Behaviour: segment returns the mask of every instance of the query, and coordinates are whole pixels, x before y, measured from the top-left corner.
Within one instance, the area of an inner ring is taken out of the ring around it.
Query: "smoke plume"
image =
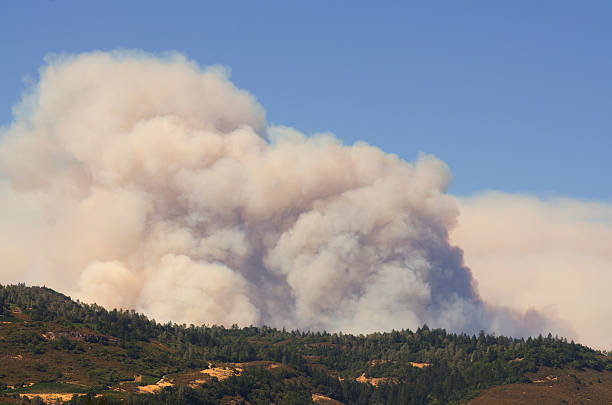
[[[532,307],[545,314],[561,314],[572,323],[580,341],[607,350],[612,349],[612,307],[608,298],[612,279],[612,206],[605,203],[562,198],[541,199],[523,195],[490,192],[458,200],[461,211],[458,225],[451,233],[451,240],[464,248],[466,262],[474,272],[483,298],[487,302],[505,305],[520,311]]]
[[[361,142],[347,147],[331,135],[306,136],[288,127],[267,127],[264,110],[250,94],[233,86],[222,68],[203,69],[178,54],[162,58],[135,52],[96,53],[52,58],[40,73],[40,80],[15,109],[14,122],[3,133],[0,146],[1,193],[0,228],[1,275],[4,282],[23,281],[51,286],[88,302],[96,302],[107,307],[135,308],[160,321],[232,325],[265,324],[282,327],[353,332],[414,328],[424,323],[457,331],[487,331],[523,335],[552,329],[551,321],[530,310],[525,315],[485,305],[479,297],[470,271],[464,266],[462,251],[448,243],[449,232],[459,216],[455,200],[445,193],[450,177],[446,165],[433,156],[422,156],[413,164]]]

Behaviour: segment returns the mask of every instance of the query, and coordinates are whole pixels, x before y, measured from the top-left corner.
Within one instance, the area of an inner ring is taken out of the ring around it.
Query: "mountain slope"
[[[265,327],[232,328],[160,324],[132,311],[108,311],[99,306],[84,304],[44,287],[28,287],[21,285],[0,286],[0,402],[11,403],[38,395],[49,402],[59,398],[76,403],[227,403],[298,404],[302,403],[357,404],[380,403],[416,404],[459,404],[474,398],[471,404],[502,403],[499,397],[515,395],[512,387],[538,387],[539,372],[557,376],[575,375],[582,381],[602,381],[592,384],[605,394],[612,384],[612,359],[597,351],[551,336],[525,340],[481,334],[476,336],[450,334],[441,329],[431,330],[425,326],[414,332],[407,330],[356,336],[342,334],[287,332]],[[563,376],[563,388],[573,382]],[[596,394],[590,394],[591,403],[598,403]],[[557,396],[569,395],[562,388]]]
[[[491,404],[502,405],[508,405],[512,404],[525,405],[536,403],[540,405],[575,404],[612,404],[612,372],[601,372],[589,369],[578,370],[567,368],[562,369],[543,367],[536,373],[528,373],[529,382],[497,386],[484,391],[481,395],[469,402],[468,405],[487,405]]]

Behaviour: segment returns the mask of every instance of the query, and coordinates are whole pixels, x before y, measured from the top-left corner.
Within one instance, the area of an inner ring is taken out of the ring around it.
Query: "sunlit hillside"
[[[355,336],[346,334],[278,330],[266,327],[226,328],[215,326],[160,324],[132,311],[108,311],[100,306],[79,303],[46,287],[0,286],[0,386],[2,403],[54,403],[65,401],[74,404],[153,404],[162,403],[215,404],[304,404],[308,403],[331,404],[452,404],[529,403],[538,397],[538,403],[604,403],[612,391],[612,357],[554,336],[516,339],[482,333],[478,336],[458,335],[425,326],[415,331],[406,330]]]

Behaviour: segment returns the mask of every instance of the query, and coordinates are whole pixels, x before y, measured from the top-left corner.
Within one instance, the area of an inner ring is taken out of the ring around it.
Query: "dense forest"
[[[314,394],[347,404],[459,404],[488,387],[528,380],[525,374],[543,367],[601,370],[612,370],[612,356],[551,335],[525,339],[518,339],[481,333],[477,335],[455,334],[425,326],[414,331],[404,330],[355,336],[351,334],[278,330],[264,326],[236,327],[181,325],[156,322],[133,311],[107,310],[97,305],[81,303],[45,287],[30,287],[20,284],[0,287],[0,357],[16,359],[0,370],[0,402],[20,401],[36,403],[39,399],[22,398],[20,394],[51,391],[84,394],[70,399],[71,404],[214,404],[223,402],[261,404],[311,404]],[[198,379],[190,376],[220,367],[234,371],[225,378]],[[136,388],[160,380],[173,382],[148,393],[142,393]]]

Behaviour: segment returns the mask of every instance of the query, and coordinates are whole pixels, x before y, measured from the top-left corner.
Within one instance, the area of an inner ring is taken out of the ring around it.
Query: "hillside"
[[[612,358],[584,346],[551,336],[525,340],[481,334],[474,336],[452,334],[425,326],[415,331],[406,330],[355,336],[351,335],[278,330],[266,327],[230,328],[156,323],[133,311],[108,311],[99,306],[80,303],[45,287],[30,287],[20,284],[0,288],[0,403],[68,401],[73,404],[146,404],[169,403],[206,404],[224,403],[277,404],[360,404],[379,403],[402,404],[451,404],[570,403],[609,404],[612,397]]]

